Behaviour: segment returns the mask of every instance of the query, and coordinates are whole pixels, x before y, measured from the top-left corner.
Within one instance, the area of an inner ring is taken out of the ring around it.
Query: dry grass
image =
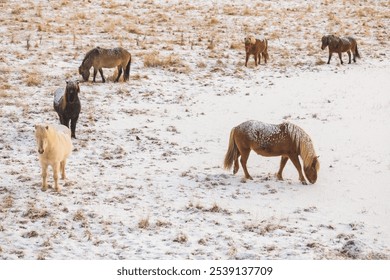
[[[141,219],[140,220],[138,223],[138,228],[143,229],[147,229],[150,225],[149,220],[149,216],[146,217]]]

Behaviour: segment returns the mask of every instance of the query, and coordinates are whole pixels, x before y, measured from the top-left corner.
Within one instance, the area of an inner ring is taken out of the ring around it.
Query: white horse
[[[53,172],[55,190],[60,193],[60,188],[58,184],[58,172],[61,168],[61,179],[66,179],[65,168],[67,157],[71,154],[73,147],[71,141],[71,131],[66,126],[62,125],[36,124],[35,127],[35,135],[42,171],[42,189],[43,191],[47,190],[47,169],[49,165],[51,165]]]

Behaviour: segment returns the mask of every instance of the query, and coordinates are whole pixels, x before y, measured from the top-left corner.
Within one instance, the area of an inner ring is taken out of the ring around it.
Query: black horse
[[[76,128],[76,124],[79,117],[79,114],[81,110],[81,106],[80,101],[78,95],[80,91],[79,83],[78,81],[72,82],[74,81],[66,81],[66,86],[65,90],[62,88],[57,89],[54,94],[54,101],[53,103],[55,111],[57,112],[61,123],[69,128],[69,123],[71,120],[71,137],[76,138],[75,132]]]

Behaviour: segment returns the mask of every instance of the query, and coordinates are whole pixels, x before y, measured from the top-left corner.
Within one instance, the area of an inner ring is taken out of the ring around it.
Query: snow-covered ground
[[[390,189],[388,185],[390,174],[389,118],[390,114],[390,72],[388,32],[390,10],[386,1],[259,1],[250,5],[243,1],[64,1],[55,2],[37,1],[5,1],[1,3],[0,86],[0,259],[390,259]],[[63,192],[41,191],[40,169],[34,136],[34,124],[41,122],[58,123],[58,118],[53,108],[53,95],[56,88],[65,86],[65,79],[81,79],[77,70],[86,52],[97,45],[108,48],[121,45],[133,54],[130,82],[113,83],[114,69],[103,69],[110,81],[104,84],[88,82],[80,84],[81,113],[76,130],[77,139],[73,140],[74,150],[67,164],[67,180],[61,182]],[[317,182],[313,185],[302,185],[290,161],[285,168],[283,181],[277,181],[275,175],[281,158],[264,158],[251,153],[247,168],[255,180],[244,181],[242,168],[235,176],[222,168],[231,128],[249,119],[272,123],[289,121],[302,127],[312,139],[321,164]],[[320,49],[321,36],[329,33],[356,36],[361,57],[356,63],[340,65],[337,55],[326,65],[328,53]],[[255,68],[252,57],[246,69],[243,38],[249,34],[269,38],[270,63]],[[150,66],[153,59],[158,67]]]

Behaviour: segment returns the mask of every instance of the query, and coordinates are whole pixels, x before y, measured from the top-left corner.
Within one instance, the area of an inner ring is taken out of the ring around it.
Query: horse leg
[[[246,58],[245,65],[247,68],[247,63],[249,59],[250,54],[248,53],[246,53]]]
[[[347,52],[349,59],[349,64],[351,64],[351,51],[347,51]]]
[[[280,167],[277,173],[277,179],[279,180],[283,180],[282,173],[285,166],[289,158],[286,156],[282,156],[281,158]]]
[[[69,118],[63,117],[63,123],[62,124],[69,128],[69,124],[70,120]]]
[[[71,121],[71,137],[76,139],[75,133],[76,125],[78,118],[77,116],[75,119],[74,117]]]
[[[258,55],[256,54],[254,54],[255,67],[256,66],[258,65],[257,61]]]
[[[48,165],[42,163],[42,190],[45,191],[47,190],[47,171]]]
[[[259,53],[258,56],[258,65],[262,64],[261,63],[261,53]]]
[[[246,164],[249,157],[250,152],[250,148],[248,148],[240,150],[241,156],[241,157],[240,161],[245,174],[245,178],[248,179],[253,180],[253,178],[249,175]]]
[[[120,66],[118,66],[118,75],[115,81],[116,82],[118,82],[120,77],[122,73],[122,67]]]
[[[66,159],[64,159],[64,160],[60,162],[61,176],[61,178],[62,180],[66,179],[65,167],[66,163]]]
[[[104,82],[105,84],[105,79],[103,73],[102,68],[99,68],[99,72],[101,76],[103,84]]]
[[[342,53],[340,52],[338,52],[338,54],[341,64],[343,64],[342,57]]]
[[[327,64],[330,64],[330,61],[332,56],[332,52],[330,50],[329,52],[328,60]]]
[[[290,159],[293,163],[297,170],[299,174],[299,179],[303,185],[307,185],[307,183],[304,177],[302,172],[302,168],[297,154],[290,154],[289,157]]]
[[[55,163],[52,167],[53,169],[54,185],[55,190],[58,192],[60,192],[60,189],[58,183],[58,173],[60,165],[59,163]]]
[[[94,67],[93,76],[93,82],[96,82],[97,69]]]

